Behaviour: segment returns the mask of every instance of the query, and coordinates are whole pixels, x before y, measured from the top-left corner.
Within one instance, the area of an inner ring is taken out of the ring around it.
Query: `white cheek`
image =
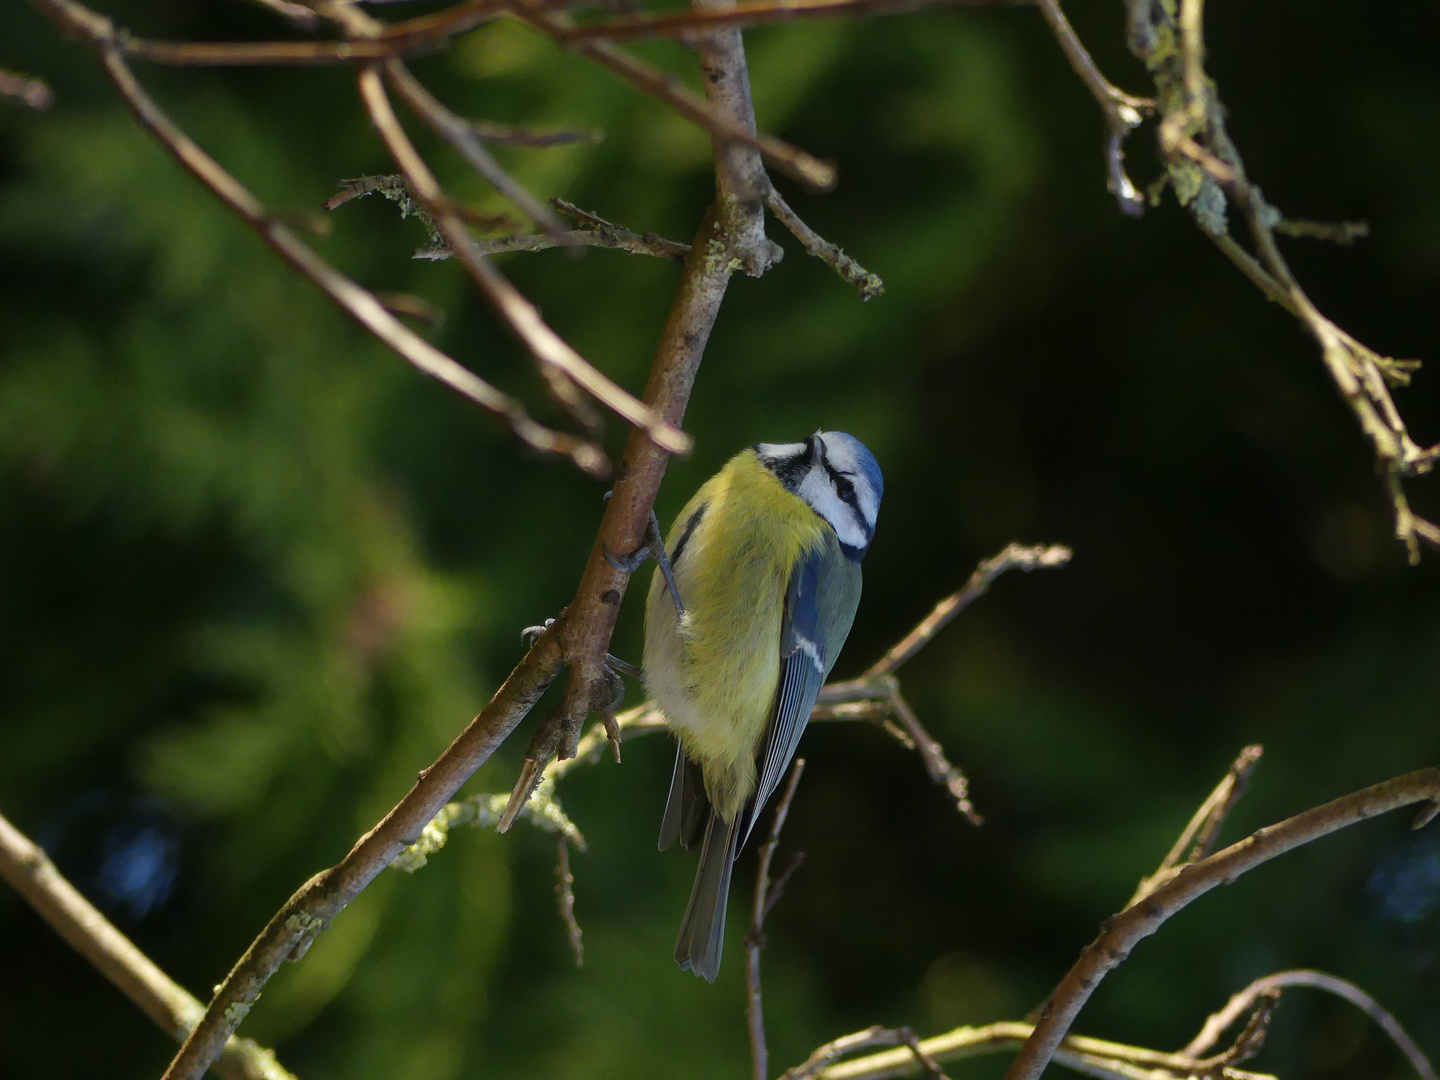
[[[854,510],[840,499],[826,476],[817,469],[808,473],[796,493],[831,525],[840,541],[848,547],[865,548],[867,541],[865,531],[856,520]]]

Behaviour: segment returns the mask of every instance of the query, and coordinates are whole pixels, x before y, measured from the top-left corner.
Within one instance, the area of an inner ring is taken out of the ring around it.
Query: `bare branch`
[[[758,151],[778,169],[810,188],[823,191],[834,186],[836,175],[834,167],[772,136],[756,134],[752,117],[749,125],[724,113],[694,94],[677,78],[605,41],[584,41],[571,46],[572,51],[607,68],[635,87],[663,102],[719,139],[738,143]],[[528,7],[514,13],[562,44],[575,28],[573,21],[563,13]]]
[[[1028,547],[1013,543],[996,555],[981,562],[963,587],[938,603],[932,612],[912,631],[866,671],[864,678],[892,673],[922,648],[957,615],[986,592],[992,583],[1005,572],[1015,569],[1027,572],[1037,569],[1057,568],[1067,565],[1074,553],[1065,544]]]
[[[0,814],[0,877],[4,877],[56,932],[173,1039],[183,1040],[204,1013],[202,1004],[172,980],[82,896],[59,872],[45,853]],[[273,1052],[248,1039],[229,1037],[214,1067],[227,1080],[294,1080],[293,1075],[279,1065]]]
[[[1003,0],[785,0],[781,3],[739,3],[716,9],[655,15],[633,14],[577,25],[565,39],[571,43],[601,39],[616,42],[658,37],[678,37],[684,40],[698,30],[738,29],[799,19],[911,13],[938,6],[987,6]]]
[[[1121,91],[1104,77],[1079,39],[1060,7],[1059,0],[1035,0],[1075,71],[1090,90],[1106,116],[1107,124],[1106,152],[1107,174],[1107,189],[1116,197],[1122,212],[1130,216],[1141,216],[1145,200],[1124,171],[1123,139],[1156,107],[1154,100],[1134,96]]]
[[[577,969],[583,967],[583,933],[575,915],[574,877],[570,869],[570,853],[569,844],[565,836],[561,835],[557,841],[558,859],[556,871],[557,877],[556,891],[560,915],[567,929],[568,940],[574,954]]]
[[[808,253],[831,266],[840,277],[855,288],[863,301],[884,294],[884,283],[878,276],[863,267],[836,245],[822,238],[803,221],[785,201],[771,184],[766,191],[766,204],[778,220],[799,240]]]
[[[1394,1016],[1363,989],[1348,981],[1320,971],[1299,969],[1276,973],[1257,980],[1232,997],[1225,1007],[1211,1016],[1183,1053],[1193,1057],[1203,1053],[1216,1043],[1221,1035],[1260,998],[1289,987],[1303,987],[1321,990],[1338,996],[1354,1005],[1376,1022],[1407,1059],[1421,1080],[1437,1080],[1436,1069]]]
[[[30,108],[39,111],[47,110],[53,104],[54,96],[47,84],[40,79],[0,69],[0,97],[15,98]]]
[[[1323,222],[1295,219],[1287,219],[1279,222],[1275,227],[1275,231],[1287,236],[1299,238],[1310,238],[1328,241],[1341,246],[1351,246],[1356,239],[1365,238],[1370,235],[1370,225],[1364,221]]]
[[[440,45],[479,26],[507,6],[509,0],[467,0],[448,9],[429,15],[389,24],[377,37],[335,41],[213,42],[177,42],[139,38],[126,34],[119,47],[128,55],[157,64],[185,66],[248,66],[307,65],[364,62],[398,57]],[[57,0],[70,7],[72,0]],[[48,6],[53,0],[36,0]]]
[[[558,198],[552,198],[551,205],[565,214],[581,222],[581,228],[562,232],[558,237],[539,233],[472,239],[471,244],[482,255],[537,251],[563,246],[571,247],[586,246],[624,251],[631,254],[641,254],[682,263],[690,250],[690,245],[666,239],[652,232],[638,234],[623,226],[608,221]],[[448,247],[437,247],[416,252],[416,259],[441,260],[453,257]]]
[[[768,1080],[768,1060],[764,1024],[760,969],[760,954],[764,944],[764,923],[776,899],[770,896],[771,882],[770,866],[805,764],[804,758],[796,758],[791,768],[789,780],[773,815],[771,828],[765,843],[760,849],[750,930],[745,939],[747,994],[746,1015],[752,1050],[753,1080]],[[781,881],[775,883],[776,898],[798,863],[792,863]]]
[[[1251,745],[1243,748],[1225,776],[1193,816],[1170,851],[1153,874],[1143,880],[1126,906],[1132,907],[1175,873],[1179,865],[1191,863],[1210,854],[1221,826],[1238,799],[1243,795],[1250,776],[1263,754],[1263,746]]]
[[[310,30],[318,28],[321,24],[320,16],[310,7],[287,0],[250,0],[256,5],[272,12],[298,28]]]
[[[279,910],[218,987],[204,1015],[165,1073],[165,1080],[198,1080],[245,1015],[267,981],[287,959],[300,960],[318,934],[386,867],[419,839],[423,829],[514,729],[558,675],[562,658],[557,637],[548,635],[537,641],[478,716],[461,732],[442,755],[419,775],[417,782],[385,818],[362,837],[339,864],[311,878]]]
[[[385,77],[419,118],[457,150],[475,170],[499,192],[522,210],[550,236],[558,241],[563,231],[555,216],[520,184],[510,177],[489,152],[472,124],[451,111],[422,85],[402,62],[394,59],[385,65]]]
[[[1088,946],[1041,1010],[1041,1019],[1007,1071],[1005,1080],[1033,1080],[1041,1073],[1091,993],[1107,973],[1124,960],[1136,943],[1158,930],[1168,918],[1209,891],[1282,854],[1348,826],[1400,807],[1440,801],[1440,768],[1430,768],[1396,778],[1333,801],[1266,828],[1217,853],[1185,867],[1139,903],[1106,920],[1097,939]]]

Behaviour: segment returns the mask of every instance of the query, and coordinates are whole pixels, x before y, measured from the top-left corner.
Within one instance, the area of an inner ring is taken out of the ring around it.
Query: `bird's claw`
[[[549,618],[541,625],[531,626],[523,629],[521,633],[521,640],[527,649],[532,648],[539,639],[557,621],[553,618]]]
[[[606,653],[606,664],[607,668],[624,675],[637,679],[643,679],[643,673],[641,669],[613,655]]]

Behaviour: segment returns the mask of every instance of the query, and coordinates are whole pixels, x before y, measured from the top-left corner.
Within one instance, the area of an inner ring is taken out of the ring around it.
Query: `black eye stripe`
[[[825,469],[841,500],[855,509],[859,510],[855,487],[849,478],[836,471],[827,461],[823,462]]]

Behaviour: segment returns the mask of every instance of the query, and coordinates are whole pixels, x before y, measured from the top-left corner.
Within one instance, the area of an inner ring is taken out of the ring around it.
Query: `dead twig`
[[[1210,854],[1221,826],[1235,804],[1244,793],[1250,776],[1263,754],[1263,746],[1251,745],[1243,749],[1225,776],[1193,816],[1155,872],[1142,881],[1126,906],[1131,907],[1153,891],[1160,884],[1174,875],[1180,865],[1191,863]]]
[[[0,876],[7,880],[47,923],[170,1037],[182,1041],[204,1014],[204,1006],[170,978],[82,896],[59,872],[45,853],[0,814]],[[228,1037],[214,1068],[225,1080],[295,1080],[278,1062],[273,1052],[249,1039]]]
[[[710,10],[668,13],[659,15],[632,14],[576,25],[566,39],[571,43],[595,40],[618,42],[660,37],[677,37],[683,40],[697,31],[721,29],[739,29],[800,19],[912,13],[937,6],[988,6],[1002,0],[786,0],[780,3],[737,3]]]
[[[388,59],[439,46],[493,18],[510,0],[468,0],[439,12],[390,24],[376,37],[340,41],[182,42],[148,39],[126,35],[120,47],[128,55],[153,63],[176,66],[267,66],[351,63]]]
[[[559,198],[553,198],[551,203],[558,211],[581,222],[581,228],[564,231],[557,237],[544,233],[537,233],[472,239],[471,244],[482,255],[537,251],[563,246],[569,247],[586,246],[616,250],[655,257],[682,263],[690,250],[690,245],[666,239],[652,232],[641,234],[582,210]],[[448,247],[434,247],[417,252],[414,257],[418,259],[439,260],[451,258],[452,254]]]
[[[42,80],[0,68],[0,97],[17,99],[29,108],[39,111],[47,110],[53,104],[54,96],[48,85]]]
[[[788,782],[774,812],[771,827],[765,843],[760,850],[750,930],[745,939],[747,995],[746,1015],[752,1050],[753,1080],[768,1080],[768,1056],[764,1025],[760,968],[760,954],[765,942],[764,923],[790,876],[798,866],[798,858],[792,862],[780,879],[772,884],[769,868],[805,765],[804,758],[796,758],[792,766]]]
[[[565,836],[561,835],[557,841],[558,859],[556,871],[557,879],[556,891],[560,915],[567,929],[568,940],[574,954],[577,968],[583,967],[583,933],[575,915],[574,877],[570,869],[570,855],[569,844]]]
[[[571,46],[572,51],[605,67],[636,88],[656,98],[721,140],[734,142],[759,152],[775,167],[811,189],[825,191],[833,187],[837,178],[834,167],[772,136],[755,133],[752,116],[748,124],[724,113],[693,93],[677,78],[606,41],[579,41]],[[515,14],[563,45],[575,28],[574,22],[565,13],[525,7]],[[707,99],[711,96],[711,88],[706,86]]]
[[[1145,200],[1124,171],[1124,139],[1155,109],[1155,100],[1130,95],[1120,90],[1105,78],[1074,31],[1057,0],[1035,0],[1076,73],[1089,89],[1104,113],[1107,121],[1105,156],[1107,171],[1107,188],[1116,198],[1122,212],[1129,216],[1141,216]]]
[[[1028,546],[1012,543],[996,555],[981,562],[964,585],[958,590],[938,603],[932,612],[908,634],[865,672],[864,678],[892,673],[928,643],[942,629],[972,602],[984,594],[997,578],[1011,570],[1031,571],[1037,569],[1059,568],[1067,565],[1073,556],[1071,549],[1064,545],[1048,545]]]
[[[863,301],[884,294],[884,283],[880,278],[859,264],[839,247],[819,236],[789,206],[771,184],[766,190],[766,204],[777,219],[797,238],[808,253],[831,266],[842,279],[855,288]]]

